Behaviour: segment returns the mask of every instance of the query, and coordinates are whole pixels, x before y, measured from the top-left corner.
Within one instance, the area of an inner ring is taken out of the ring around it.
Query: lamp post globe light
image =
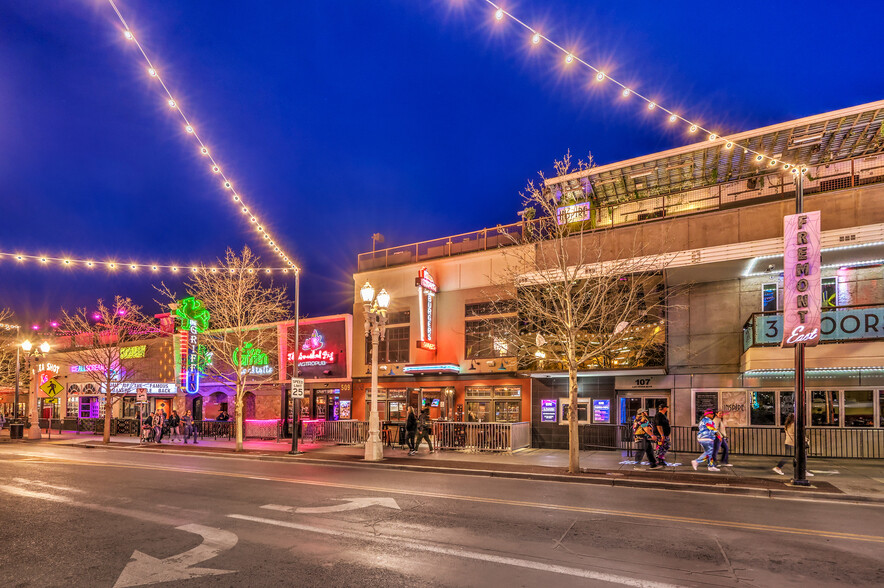
[[[365,315],[364,326],[365,335],[371,337],[372,352],[371,357],[371,401],[368,438],[365,445],[365,461],[379,461],[383,459],[383,445],[380,438],[378,404],[378,354],[379,342],[384,339],[387,316],[387,312],[391,299],[390,295],[383,289],[375,297],[375,290],[368,281],[367,281],[360,291],[363,302]]]
[[[30,426],[28,432],[28,438],[34,440],[39,440],[41,437],[41,432],[39,424],[39,414],[37,398],[38,381],[34,373],[33,384],[33,392],[31,392],[29,387],[29,416]],[[37,359],[50,351],[51,347],[49,343],[44,341],[36,350],[30,340],[26,340],[18,346],[24,353],[29,365],[31,359]],[[15,421],[18,421],[19,388],[20,374],[20,356],[19,349],[17,349],[16,358]]]

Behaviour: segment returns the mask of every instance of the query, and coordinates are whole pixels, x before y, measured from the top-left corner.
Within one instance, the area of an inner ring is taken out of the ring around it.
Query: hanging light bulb
[[[71,261],[67,259],[66,259],[63,261],[65,265],[70,265]]]
[[[792,166],[791,165],[787,163],[783,165],[783,169],[786,170],[790,170],[788,169]]]
[[[23,261],[23,257],[19,255],[20,256],[16,256],[16,259],[19,261]]]
[[[671,114],[668,120],[669,120],[670,123],[673,123],[677,121],[677,115],[673,114]]]
[[[229,189],[233,186],[232,185],[230,181],[225,181],[224,183],[224,187],[228,189]]]
[[[760,154],[756,156],[755,160],[758,162],[759,162],[763,161],[764,158],[762,154],[761,156]]]
[[[93,261],[87,261],[86,263],[87,267],[93,267],[94,264]]]
[[[714,141],[718,138],[716,134],[712,133],[711,133],[708,138],[709,141]]]
[[[627,97],[630,95],[631,91],[629,88],[624,88],[622,91],[622,97],[626,98]]]
[[[769,161],[769,165],[772,166],[776,166],[778,162],[774,159],[772,159]]]
[[[568,64],[572,63],[574,59],[573,55],[569,53],[569,54],[566,55],[565,60],[566,64]]]
[[[695,133],[696,132],[698,128],[697,125],[690,125],[692,126],[688,129],[691,133]]]
[[[656,106],[656,103],[652,102],[650,102],[647,107],[649,110],[653,110]]]
[[[194,133],[194,129],[191,125],[187,125],[185,128],[187,133]]]
[[[220,173],[220,170],[219,166],[215,165],[212,167],[212,171],[215,173]]]
[[[606,75],[604,72],[600,71],[596,73],[595,80],[599,82],[604,81]]]
[[[178,271],[178,267],[174,266],[170,268],[172,272],[176,272]]]
[[[112,262],[108,264],[108,267],[112,270],[116,269],[116,264]]]
[[[46,263],[47,262],[47,258],[44,257],[39,260],[43,263]]]
[[[138,267],[134,264],[131,264],[130,267],[131,270],[136,270],[137,268]]]
[[[234,195],[233,198],[234,201],[239,201],[240,199],[238,195]]]
[[[502,9],[498,9],[495,13],[495,18],[497,21],[501,21],[503,19],[504,13]]]
[[[733,147],[733,143],[729,141],[729,142],[726,143],[725,148],[726,149],[730,150]]]
[[[201,153],[204,155],[208,155],[209,151],[208,150],[204,145],[202,148],[201,146]]]
[[[134,39],[134,35],[128,30],[127,30],[125,31],[124,32],[124,36],[127,40],[131,40],[130,41]]]
[[[539,33],[535,33],[532,37],[532,44],[536,45],[540,43],[541,37]]]
[[[151,77],[157,77],[158,74],[156,70],[152,67],[148,69],[148,72]]]

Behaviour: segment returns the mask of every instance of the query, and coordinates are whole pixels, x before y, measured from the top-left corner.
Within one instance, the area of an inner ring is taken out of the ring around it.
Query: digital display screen
[[[593,423],[610,423],[610,400],[593,400]]]
[[[440,405],[440,399],[432,399],[431,406],[434,407],[439,407]]]
[[[541,422],[557,422],[557,399],[541,399]]]

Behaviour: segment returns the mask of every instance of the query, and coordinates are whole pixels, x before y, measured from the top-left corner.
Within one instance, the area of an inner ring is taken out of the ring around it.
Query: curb
[[[768,489],[721,485],[712,485],[658,480],[626,479],[593,475],[575,476],[526,472],[455,468],[451,467],[379,463],[352,462],[332,459],[302,458],[295,456],[285,456],[219,453],[208,451],[191,450],[184,452],[174,449],[150,449],[151,453],[186,455],[233,459],[243,459],[266,462],[312,464],[327,466],[352,467],[370,469],[375,468],[430,473],[480,476],[497,478],[584,484],[641,489],[650,489],[717,494],[777,499],[824,501],[842,503],[884,504],[884,498],[851,494],[834,494],[804,490]],[[128,450],[137,449],[141,446],[133,444],[127,447],[87,443],[60,443],[56,445],[96,449]]]

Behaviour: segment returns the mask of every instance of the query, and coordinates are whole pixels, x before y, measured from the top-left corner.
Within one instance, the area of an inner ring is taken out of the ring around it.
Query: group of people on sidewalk
[[[179,416],[177,410],[173,410],[171,415],[167,417],[164,411],[159,409],[154,412],[147,414],[142,422],[142,441],[148,443],[152,442],[161,443],[164,436],[168,435],[170,443],[175,441],[176,437],[179,441],[183,440],[185,445],[192,436],[194,444],[198,444],[197,435],[197,430],[193,423],[193,418],[190,410],[185,411],[184,416]]]
[[[653,422],[649,418],[648,409],[640,408],[633,422],[633,437],[638,446],[636,458],[636,469],[640,469],[643,458],[646,454],[651,469],[655,469],[661,466],[669,465],[665,459],[670,447],[671,426],[668,417],[669,406],[665,404],[657,408]]]
[[[707,409],[699,423],[697,440],[703,449],[703,453],[696,459],[691,461],[692,468],[697,471],[699,464],[706,463],[709,471],[716,472],[721,471],[719,466],[724,467],[731,467],[729,460],[729,446],[727,438],[727,427],[723,417],[723,411],[719,409]],[[719,450],[721,450],[721,458],[719,461]]]

